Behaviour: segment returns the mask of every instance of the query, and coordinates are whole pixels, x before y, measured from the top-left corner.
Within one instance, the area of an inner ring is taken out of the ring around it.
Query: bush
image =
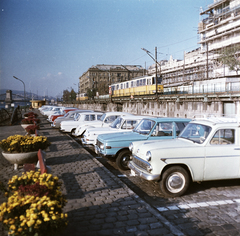
[[[3,139],[0,143],[0,147],[2,148],[4,152],[15,153],[20,153],[37,151],[40,149],[44,150],[45,149],[51,144],[45,136],[32,136],[24,135],[26,136],[18,135],[12,135],[14,136],[10,136],[6,139]]]
[[[21,124],[32,124],[36,123],[39,124],[40,123],[40,119],[35,119],[37,118],[28,117],[30,118],[23,119],[21,122]]]
[[[35,134],[35,131],[38,130],[39,130],[39,125],[30,125],[26,127],[25,130],[26,130],[28,134]]]
[[[8,188],[4,188],[0,182],[1,190],[7,191],[4,193],[8,197],[7,202],[2,203],[0,207],[0,221],[2,221],[4,226],[8,231],[9,235],[19,235],[36,236],[55,235],[67,225],[67,214],[62,213],[62,208],[66,205],[66,200],[60,190],[61,183],[59,181],[58,177],[54,177],[50,174],[30,171],[32,172],[22,173],[22,177],[14,176],[8,181]]]

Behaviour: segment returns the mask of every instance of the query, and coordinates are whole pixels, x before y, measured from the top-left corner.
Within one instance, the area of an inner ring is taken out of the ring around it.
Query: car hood
[[[103,134],[99,135],[98,138],[100,141],[111,142],[111,141],[113,142],[130,141],[128,140],[133,141],[145,140],[150,136],[146,135],[143,135],[132,131],[130,132],[119,132],[115,133]]]
[[[91,128],[87,129],[87,132],[90,134],[104,133],[108,131],[112,131],[113,132],[117,130],[118,129],[107,127],[101,127],[97,128],[98,127],[94,128]]]
[[[163,151],[167,149],[173,151],[175,154],[179,152],[181,153],[181,151],[180,149],[193,148],[198,147],[202,144],[195,143],[190,140],[179,138],[175,138],[177,139],[167,139],[157,140],[137,142],[133,142],[134,147],[132,153],[137,155],[138,156],[145,156],[147,151],[151,151],[151,153],[160,153],[160,150]],[[178,150],[179,148],[179,151],[176,150]]]

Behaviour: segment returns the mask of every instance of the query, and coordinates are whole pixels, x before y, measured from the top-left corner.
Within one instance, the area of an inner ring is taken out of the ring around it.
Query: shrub
[[[45,136],[32,136],[24,135],[26,136],[18,135],[12,135],[14,136],[9,136],[7,139],[3,139],[0,143],[0,147],[2,148],[4,152],[14,153],[18,153],[29,152],[37,151],[40,149],[44,150],[45,149],[51,144]]]
[[[30,125],[26,127],[25,130],[26,130],[28,134],[35,134],[35,131],[38,130],[39,130],[39,125]]]
[[[30,171],[32,172],[22,173],[22,177],[14,176],[8,181],[8,188],[1,188],[6,191],[5,194],[8,197],[7,202],[2,203],[0,207],[0,221],[2,221],[4,226],[8,231],[8,235],[19,235],[36,236],[55,235],[67,225],[67,214],[64,214],[62,210],[66,203],[66,199],[62,194],[60,190],[61,183],[59,181],[58,177],[54,177],[50,174]]]

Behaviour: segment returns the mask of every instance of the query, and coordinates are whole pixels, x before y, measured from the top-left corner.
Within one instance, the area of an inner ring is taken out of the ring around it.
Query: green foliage
[[[66,90],[63,91],[63,101],[65,102],[72,101],[76,100],[76,93],[71,87],[71,90],[70,91]]]
[[[234,70],[238,74],[239,69],[240,71],[240,55],[239,57],[240,51],[240,46],[236,47],[233,48],[231,46],[230,48],[226,48],[220,56],[219,55],[218,61],[228,66],[230,70]]]

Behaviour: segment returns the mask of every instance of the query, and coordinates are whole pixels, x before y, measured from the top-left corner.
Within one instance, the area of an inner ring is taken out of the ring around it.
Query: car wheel
[[[73,137],[73,133],[74,134],[76,129],[75,128],[71,130],[71,134]]]
[[[127,150],[123,150],[125,151],[120,152],[116,159],[116,163],[119,169],[124,170],[129,170],[128,163],[130,159],[131,152]]]
[[[166,197],[178,197],[184,194],[188,188],[190,181],[189,175],[187,171],[183,168],[179,166],[174,166],[169,168],[163,173],[162,178],[159,184],[162,192]]]

